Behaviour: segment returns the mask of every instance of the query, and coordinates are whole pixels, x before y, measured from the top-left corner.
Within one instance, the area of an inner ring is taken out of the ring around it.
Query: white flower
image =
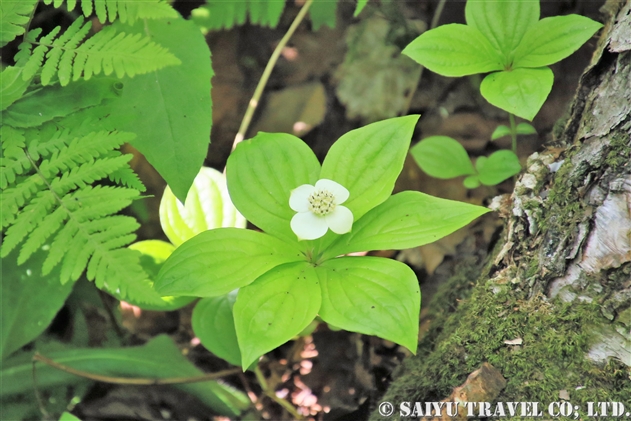
[[[353,223],[353,214],[346,206],[339,206],[349,198],[349,191],[339,183],[326,179],[319,179],[314,186],[307,184],[302,185],[291,191],[289,202],[290,208],[297,212],[291,220],[291,228],[300,240],[312,240],[324,236],[329,228],[337,234],[344,234],[350,231]]]

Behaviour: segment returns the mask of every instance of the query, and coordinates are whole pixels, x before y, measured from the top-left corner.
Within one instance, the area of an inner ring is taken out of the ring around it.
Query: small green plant
[[[347,133],[334,144],[321,166],[311,149],[301,140],[291,135],[260,133],[253,139],[240,143],[230,157],[226,168],[228,189],[233,203],[244,216],[265,232],[228,228],[220,228],[202,232],[178,247],[163,265],[155,282],[156,290],[163,295],[208,297],[198,303],[193,316],[194,331],[210,349],[232,362],[247,369],[263,354],[285,343],[309,326],[317,316],[335,327],[381,337],[401,344],[416,352],[420,293],[415,273],[404,264],[385,258],[345,256],[349,253],[381,249],[404,249],[432,242],[465,225],[489,210],[482,207],[433,197],[419,192],[408,191],[392,195],[395,180],[401,171],[417,116],[408,116],[378,122]]]
[[[411,42],[402,52],[430,70],[444,76],[457,77],[487,72],[480,86],[481,95],[491,104],[509,112],[510,127],[500,125],[492,135],[493,140],[508,135],[512,138],[512,151],[499,151],[487,158],[480,157],[473,168],[464,148],[456,146],[456,142],[445,141],[446,137],[437,137],[423,140],[413,148],[412,152],[419,166],[430,175],[439,178],[450,178],[465,175],[464,185],[469,188],[496,184],[518,173],[520,168],[516,153],[516,138],[518,134],[528,134],[537,133],[529,123],[515,124],[515,116],[531,121],[541,108],[551,90],[554,77],[549,66],[569,56],[590,38],[603,25],[586,17],[578,15],[559,16],[540,19],[539,0],[496,1],[492,0],[468,0],[465,8],[466,24],[449,24],[427,31]],[[449,169],[451,160],[457,164]]]

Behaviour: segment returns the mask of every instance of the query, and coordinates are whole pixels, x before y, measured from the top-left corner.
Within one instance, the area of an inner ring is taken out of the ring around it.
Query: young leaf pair
[[[227,162],[227,182],[231,200],[244,217],[264,231],[259,232],[234,228],[218,228],[201,233],[178,247],[161,269],[154,287],[163,295],[211,297],[219,297],[238,289],[238,293],[216,303],[225,307],[222,317],[233,313],[234,335],[241,355],[240,364],[246,369],[263,354],[288,341],[308,326],[317,316],[334,326],[348,330],[381,337],[401,344],[416,352],[420,293],[415,273],[404,264],[384,258],[342,256],[356,251],[409,248],[432,242],[454,231],[487,212],[486,208],[432,197],[419,192],[404,192],[391,196],[395,181],[401,171],[418,116],[408,116],[378,122],[345,134],[333,145],[321,166],[311,149],[301,140],[291,135],[262,133],[238,146]],[[302,185],[314,185],[321,179],[331,180],[347,188],[350,194],[344,205],[352,212],[354,220],[351,232],[340,235],[330,231],[320,239],[300,241],[291,229],[290,222],[295,213],[288,204],[292,191]]]
[[[465,9],[466,25],[460,24],[444,25],[426,32],[410,43],[402,52],[430,70],[444,76],[455,77],[492,72],[484,78],[480,87],[482,96],[491,104],[527,120],[532,120],[543,104],[551,90],[554,77],[548,66],[569,56],[590,38],[603,25],[586,17],[578,15],[556,16],[539,20],[540,14],[539,0],[517,0],[507,1],[485,0],[468,0]]]
[[[447,136],[431,136],[423,140],[411,148],[411,154],[421,169],[430,176],[441,179],[449,179],[461,176],[467,176],[463,181],[465,188],[478,188],[480,184],[489,186],[498,184],[521,171],[521,165],[515,153],[509,150],[499,150],[487,157],[483,156],[477,158],[474,167],[465,148],[456,140]]]

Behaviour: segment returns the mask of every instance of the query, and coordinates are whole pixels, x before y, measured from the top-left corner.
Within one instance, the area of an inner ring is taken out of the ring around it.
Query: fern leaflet
[[[133,177],[127,163],[132,156],[121,154],[117,149],[124,143],[132,140],[135,135],[128,133],[100,131],[76,136],[67,130],[58,131],[48,136],[35,129],[24,130],[2,127],[2,163],[0,170],[2,185],[2,222],[4,237],[0,251],[0,256],[5,257],[15,248],[19,247],[18,265],[24,263],[34,252],[43,247],[50,250],[42,268],[44,275],[61,263],[61,282],[75,281],[87,269],[87,277],[100,287],[119,292],[123,296],[148,290],[139,286],[147,283],[147,276],[139,264],[138,253],[125,247],[135,239],[134,232],[139,226],[134,218],[115,214],[130,205],[140,194],[137,188],[92,185],[97,181],[108,177],[121,179],[127,184],[144,189],[137,178]],[[160,298],[143,295],[132,297],[141,302],[154,302]]]
[[[66,86],[71,80],[75,81],[81,78],[88,80],[102,71],[106,76],[115,72],[118,78],[151,72],[167,66],[181,64],[181,61],[166,49],[140,34],[132,34],[118,33],[114,27],[106,27],[86,40],[87,35],[91,27],[91,22],[84,23],[84,17],[79,17],[59,38],[60,26],[56,28],[37,42],[31,40],[35,37],[29,33],[27,41],[20,46],[20,52],[16,57],[18,64],[24,66],[22,78],[26,80],[33,77],[41,67],[41,85],[50,85],[56,74],[62,86]],[[29,44],[38,44],[31,53]]]
[[[166,2],[161,0],[80,0],[82,12],[85,17],[89,17],[94,12],[101,23],[112,22],[118,18],[121,22],[133,25],[137,19],[151,19],[174,18],[178,16],[176,11]],[[54,7],[60,7],[64,2],[64,0],[44,0],[45,4],[53,4]],[[67,9],[70,11],[74,10],[77,4],[77,0],[66,0]]]
[[[223,29],[229,29],[235,26],[244,24],[247,16],[250,23],[275,28],[279,22],[285,6],[285,1],[279,0],[242,0],[238,1],[228,0],[206,0],[206,4],[192,11],[192,19],[204,32]],[[318,30],[323,24],[333,28],[335,25],[337,4],[338,0],[314,0],[309,12],[313,30]]]
[[[2,47],[17,37],[25,32],[25,25],[29,22],[30,16],[33,12],[37,4],[37,0],[3,0],[0,4],[0,47]]]
[[[208,30],[230,29],[236,25],[242,25],[246,20],[246,16],[249,16],[249,21],[253,24],[257,24],[263,26],[275,27],[277,26],[285,6],[285,1],[271,0],[249,0],[237,1],[215,0],[207,0],[208,3],[192,11],[192,19],[200,26]]]

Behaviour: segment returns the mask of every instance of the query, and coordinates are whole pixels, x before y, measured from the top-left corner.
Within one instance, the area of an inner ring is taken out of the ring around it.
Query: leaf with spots
[[[246,369],[263,354],[272,350],[296,336],[312,322],[320,309],[321,295],[318,277],[313,267],[308,262],[296,262],[279,266],[268,272],[249,285],[240,289],[233,309],[237,336],[242,356],[242,367]]]
[[[380,337],[401,344],[414,353],[417,349],[420,303],[420,292],[416,276],[412,270],[404,264],[388,259],[373,257],[343,257],[326,261],[315,269],[319,280],[322,293],[322,303],[319,314],[324,321],[342,329]]]

